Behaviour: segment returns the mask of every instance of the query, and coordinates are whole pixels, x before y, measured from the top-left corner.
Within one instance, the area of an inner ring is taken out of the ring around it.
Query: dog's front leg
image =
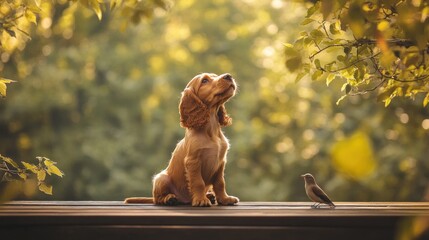
[[[204,207],[211,206],[211,202],[206,196],[206,186],[201,174],[201,162],[195,157],[189,156],[185,158],[185,165],[186,177],[189,190],[192,197],[192,206],[200,206]]]
[[[214,177],[213,186],[213,190],[215,194],[216,198],[217,201],[219,205],[233,205],[239,202],[238,198],[233,196],[229,196],[226,192],[224,176],[225,162],[224,160]]]

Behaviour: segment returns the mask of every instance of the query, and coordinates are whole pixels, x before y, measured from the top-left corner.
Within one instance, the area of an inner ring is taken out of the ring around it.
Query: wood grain
[[[417,218],[429,221],[429,202],[336,202],[337,208],[333,209],[327,208],[311,209],[311,202],[243,202],[236,206],[214,206],[206,208],[198,208],[187,206],[164,207],[147,204],[134,205],[111,201],[17,201],[0,204],[0,235],[2,239],[17,238],[33,238],[37,236],[44,239],[124,239],[156,239],[312,239],[361,239],[365,235],[364,239],[394,239],[401,226]]]

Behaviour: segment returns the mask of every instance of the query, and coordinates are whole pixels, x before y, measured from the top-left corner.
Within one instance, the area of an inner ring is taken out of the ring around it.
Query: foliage
[[[378,100],[384,102],[387,107],[394,97],[408,97],[413,99],[419,94],[424,93],[423,106],[427,106],[429,99],[429,3],[425,1],[406,1],[400,0],[378,1],[348,0],[335,1],[319,0],[312,6],[308,8],[307,14],[301,24],[308,26],[307,30],[301,32],[294,44],[286,44],[285,53],[287,58],[286,65],[289,70],[297,73],[296,81],[300,80],[304,75],[310,75],[312,80],[324,80],[328,86],[333,80],[345,82],[341,89],[345,94],[338,102],[350,95],[359,95],[378,90]]]
[[[427,161],[428,149],[429,110],[414,102],[394,101],[388,109],[365,101],[367,95],[345,98],[345,104],[334,105],[341,93],[331,89],[341,89],[341,81],[332,81],[329,88],[322,82],[305,79],[295,84],[294,77],[284,67],[283,43],[293,41],[301,29],[297,28],[308,8],[300,3],[277,0],[269,1],[210,1],[180,0],[164,18],[164,11],[154,11],[154,19],[121,30],[125,18],[105,10],[100,22],[93,10],[79,8],[76,4],[57,4],[49,12],[49,17],[42,17],[30,33],[32,41],[28,41],[24,51],[13,51],[3,68],[4,76],[18,81],[8,88],[8,96],[0,102],[0,152],[15,159],[27,159],[42,153],[54,159],[61,159],[61,168],[68,174],[60,183],[52,179],[56,200],[120,200],[128,196],[150,196],[152,176],[166,166],[176,143],[183,137],[184,131],[179,124],[178,104],[181,92],[192,77],[201,72],[231,73],[239,84],[238,94],[226,105],[234,125],[223,129],[231,144],[226,171],[227,190],[244,201],[307,201],[300,174],[312,172],[334,201],[411,201],[420,200],[427,185],[429,165]],[[49,18],[50,25],[43,26],[44,18]],[[354,171],[356,165],[362,168]]]
[[[41,28],[37,29],[47,38],[56,30],[50,28],[53,18],[55,18],[56,10],[60,10],[59,24],[61,28],[63,36],[70,37],[71,28],[73,28],[73,24],[74,14],[76,10],[76,2],[94,11],[100,21],[103,14],[102,10],[106,11],[107,4],[100,0],[64,0],[60,1],[32,0],[27,0],[9,1],[0,1],[0,49],[2,62],[6,63],[10,60],[10,56],[14,54],[18,58],[21,56],[15,51],[25,49],[27,41],[31,39],[30,31],[33,24],[36,25],[41,24]],[[62,177],[63,173],[54,165],[57,164],[44,157],[36,157],[39,161],[39,165],[35,165],[23,162],[24,168],[22,168],[11,159],[0,155],[4,168],[0,169],[4,171],[3,180],[6,181],[14,180],[13,176],[18,176],[25,181],[28,179],[28,170],[37,176],[38,183],[37,184],[39,190],[50,195],[52,194],[52,186],[48,185],[44,182],[47,172],[49,175],[54,174]],[[134,23],[139,23],[142,18],[151,18],[154,12],[157,8],[161,8],[165,10],[169,9],[169,2],[162,0],[147,1],[127,0],[111,0],[109,6],[110,11],[117,9],[123,17],[128,18]],[[0,97],[6,97],[7,84],[15,81],[0,77]],[[3,64],[1,64],[0,72],[3,69]],[[9,195],[5,193],[2,195]]]
[[[0,97],[6,97],[7,84],[6,86],[6,84],[14,82],[13,80],[2,78],[0,78]]]
[[[38,165],[21,161],[21,165],[16,162],[10,158],[0,155],[0,173],[2,176],[1,182],[9,182],[24,181],[36,179],[35,183],[36,182],[39,190],[45,194],[52,195],[53,187],[46,182],[47,175],[51,176],[52,174],[63,178],[64,173],[56,166],[56,163],[45,157],[35,157],[38,161]],[[12,198],[19,194],[20,190],[15,188],[13,193],[10,193],[11,190],[9,188],[9,193],[6,189],[0,196],[10,196],[6,198]]]
[[[103,15],[103,11],[116,11],[128,21],[124,21],[122,28],[123,29],[127,26],[129,21],[137,24],[143,19],[152,18],[155,11],[159,8],[165,10],[169,9],[171,3],[165,0],[151,0],[147,1],[129,0],[111,0],[109,4],[102,0],[61,0],[57,1],[43,0],[7,0],[0,2],[0,43],[1,61],[4,63],[9,61],[10,55],[16,51],[25,49],[26,44],[31,38],[31,30],[33,25],[41,25],[38,30],[43,32],[44,37],[48,37],[53,33],[45,29],[49,29],[53,19],[57,13],[53,10],[59,10],[59,18],[62,34],[71,37],[70,32],[73,27],[74,12],[77,10],[76,2],[94,11],[100,21]],[[6,84],[12,81],[8,79],[0,78],[0,96],[6,96]],[[3,68],[1,65],[0,72]],[[54,31],[59,29],[51,29]]]

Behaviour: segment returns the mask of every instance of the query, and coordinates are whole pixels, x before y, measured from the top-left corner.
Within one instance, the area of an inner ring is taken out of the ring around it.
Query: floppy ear
[[[232,118],[229,117],[226,111],[224,104],[223,104],[219,107],[218,114],[217,112],[219,122],[221,126],[228,126],[232,124]]]
[[[208,108],[193,92],[191,88],[186,88],[182,93],[182,97],[179,104],[180,122],[181,126],[185,128],[200,128],[207,124],[209,120],[209,112]]]

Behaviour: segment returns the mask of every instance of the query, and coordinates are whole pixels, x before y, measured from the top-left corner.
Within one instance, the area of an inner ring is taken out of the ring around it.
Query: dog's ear
[[[187,128],[197,128],[195,129],[201,128],[206,125],[209,120],[209,110],[207,106],[197,97],[191,88],[186,88],[182,93],[182,95],[179,106],[180,119],[180,123],[182,127]]]
[[[228,126],[232,124],[232,118],[229,117],[226,111],[224,104],[223,104],[219,107],[218,114],[217,112],[219,122],[221,126]]]

